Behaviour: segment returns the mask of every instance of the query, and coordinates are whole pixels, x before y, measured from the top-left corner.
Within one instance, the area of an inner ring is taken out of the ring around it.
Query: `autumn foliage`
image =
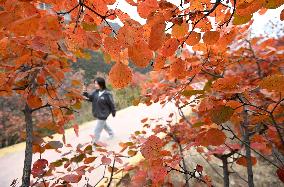
[[[262,14],[268,9],[276,9],[283,4],[283,0],[217,0],[213,3],[209,0],[182,0],[178,3],[174,4],[164,0],[125,0],[136,8],[140,17],[145,19],[145,24],[139,23],[114,5],[116,0],[62,0],[58,1],[48,0],[1,0],[0,5],[0,95],[10,97],[18,94],[25,103],[24,112],[27,125],[27,145],[26,158],[31,158],[31,152],[42,154],[45,150],[62,148],[64,142],[64,125],[74,118],[74,112],[80,108],[83,98],[81,94],[83,83],[75,78],[70,80],[70,84],[63,84],[67,74],[71,72],[70,64],[75,62],[75,54],[80,54],[84,49],[101,50],[106,60],[115,62],[109,73],[109,80],[115,88],[123,88],[133,81],[133,71],[130,67],[129,62],[142,69],[150,65],[154,68],[149,75],[150,81],[144,83],[144,94],[139,101],[148,105],[159,102],[162,106],[170,101],[174,102],[179,111],[181,119],[177,122],[169,121],[161,125],[157,124],[153,127],[147,126],[153,131],[148,138],[146,131],[134,133],[131,142],[121,143],[122,151],[117,153],[106,150],[102,145],[97,145],[95,152],[91,145],[81,145],[75,149],[68,145],[72,156],[50,163],[42,157],[31,165],[31,159],[26,159],[23,178],[23,185],[30,185],[30,174],[42,185],[58,186],[81,182],[86,171],[97,169],[90,165],[98,160],[110,174],[108,186],[112,183],[113,174],[123,171],[135,170],[135,174],[132,178],[134,184],[158,186],[171,183],[169,176],[172,171],[177,171],[185,176],[184,184],[188,185],[189,178],[210,186],[215,185],[207,172],[198,163],[192,171],[186,165],[184,151],[194,148],[207,157],[211,155],[222,161],[224,173],[224,186],[228,186],[229,178],[228,161],[247,168],[249,186],[253,186],[253,174],[252,167],[261,159],[269,163],[277,170],[275,174],[283,183],[283,157],[284,153],[283,118],[284,107],[283,38],[249,37],[249,30],[253,21],[252,16]],[[32,113],[47,108],[51,117],[47,120],[40,122],[43,127],[51,129],[63,135],[63,141],[46,141],[32,133],[33,129]],[[121,158],[135,156],[139,151],[144,158],[137,166],[125,166]],[[111,27],[110,21],[120,21],[123,25],[117,32]],[[191,106],[194,116],[183,116],[183,109],[187,106]],[[59,167],[66,169],[62,177],[54,174]],[[49,9],[41,9],[42,5],[49,5]],[[283,9],[278,18],[283,21]],[[172,150],[165,149],[172,142]],[[94,152],[101,153],[100,157],[94,156]],[[77,168],[72,168],[72,163],[76,163]],[[147,118],[141,122],[147,123]],[[127,149],[128,156],[124,154]],[[117,162],[121,168],[116,167]]]

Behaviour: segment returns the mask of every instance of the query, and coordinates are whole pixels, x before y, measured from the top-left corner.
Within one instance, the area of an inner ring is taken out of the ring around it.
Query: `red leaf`
[[[151,176],[150,177],[153,183],[154,184],[160,183],[159,182],[164,180],[164,179],[167,175],[167,170],[163,167],[156,167],[152,168]]]
[[[73,125],[74,131],[77,137],[79,136],[78,131],[79,133],[79,128],[78,124],[75,124]]]
[[[197,165],[196,167],[196,171],[200,173],[203,171],[203,167],[201,165]]]
[[[246,167],[247,166],[247,162],[246,157],[243,156],[241,157],[238,159],[237,159],[236,163],[238,164]],[[252,165],[254,165],[258,162],[257,161],[255,157],[251,157],[252,163]]]
[[[277,169],[276,173],[279,179],[284,183],[284,167]]]
[[[123,164],[123,162],[121,158],[117,157],[115,157],[115,161],[121,164]]]
[[[63,180],[69,183],[77,183],[81,180],[82,176],[80,175],[70,174],[68,175],[64,175],[66,176],[62,177],[62,181]]]
[[[105,165],[110,165],[111,163],[111,159],[106,157],[107,156],[103,156],[101,159],[102,164]]]
[[[143,186],[143,182],[144,183],[147,176],[147,173],[145,171],[141,170],[139,170],[139,172],[138,170],[132,178],[131,181],[138,186]]]
[[[45,159],[39,159],[33,164],[32,173],[32,174],[34,178],[37,177],[38,177],[44,174],[44,170],[47,166],[48,165],[48,161]]]
[[[145,123],[148,119],[149,118],[145,118],[141,120],[141,123]]]
[[[141,148],[141,152],[143,156],[147,159],[156,158],[154,157],[160,156],[160,152],[162,147],[163,147],[163,142],[159,137],[152,135],[147,139],[147,141],[142,144]]]

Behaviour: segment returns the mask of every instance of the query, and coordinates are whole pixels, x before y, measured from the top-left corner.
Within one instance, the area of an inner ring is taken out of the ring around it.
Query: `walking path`
[[[101,137],[101,142],[106,142],[108,150],[120,151],[118,143],[127,141],[131,134],[138,130],[142,130],[141,119],[147,118],[151,119],[152,118],[156,119],[160,118],[167,119],[170,113],[174,113],[173,119],[178,119],[179,117],[177,108],[172,103],[168,103],[164,108],[159,104],[155,104],[148,106],[141,104],[137,106],[132,106],[124,109],[117,112],[116,118],[110,117],[107,122],[115,133],[115,138],[111,140],[107,140],[108,136],[104,130]],[[16,145],[1,149],[0,150],[0,163],[1,167],[0,174],[0,186],[7,187],[11,184],[12,180],[17,178],[21,183],[21,178],[23,165],[24,161],[24,154],[25,144],[21,143]],[[82,124],[79,128],[79,137],[76,136],[73,129],[66,130],[66,144],[70,143],[75,148],[79,143],[83,144],[91,141],[91,136],[93,133],[96,122],[95,120]],[[60,154],[57,153],[53,150],[46,151],[42,156],[50,162],[60,158]],[[92,175],[90,184],[93,185],[100,179],[103,174],[103,168],[97,168]],[[33,161],[37,160],[40,157],[36,153],[33,157]],[[63,137],[55,134],[55,138],[60,139]],[[190,109],[186,109],[188,113]],[[80,187],[80,184],[76,185]]]

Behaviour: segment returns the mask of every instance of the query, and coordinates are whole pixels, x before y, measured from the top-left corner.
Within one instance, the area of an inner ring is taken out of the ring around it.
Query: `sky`
[[[271,21],[277,24],[277,28],[284,28],[284,21],[280,21],[280,13],[283,8],[284,8],[284,5],[276,9],[272,9],[267,11],[264,15],[260,15],[256,12],[253,17],[254,21],[254,22],[251,27],[252,35],[253,36],[260,36],[261,34],[265,34],[265,30],[271,37],[275,36],[276,30],[274,29],[267,29],[269,21]],[[126,13],[133,19],[141,23],[141,24],[145,24],[146,20],[141,18],[138,14],[137,11],[137,7],[132,6],[128,4],[125,0],[118,0],[115,4],[110,7],[116,7]],[[177,4],[181,1],[173,0],[167,0],[170,2],[176,4]],[[121,25],[123,24],[119,21],[116,21]],[[282,32],[282,37],[284,34],[282,30]]]

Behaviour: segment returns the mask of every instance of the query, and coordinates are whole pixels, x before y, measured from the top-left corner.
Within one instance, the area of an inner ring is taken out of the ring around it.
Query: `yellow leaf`
[[[252,17],[252,14],[244,16],[240,16],[236,14],[235,13],[233,20],[233,24],[236,25],[241,25],[246,23],[250,21]]]
[[[71,106],[76,109],[80,109],[81,107],[81,102],[78,102],[73,105]]]
[[[82,83],[78,80],[72,80],[71,84],[74,86],[80,86],[81,84]]]
[[[81,23],[81,24],[84,30],[87,31],[96,31],[97,29],[97,25],[95,24],[91,24],[84,22]]]
[[[136,155],[137,153],[137,151],[129,150],[128,153],[128,155],[132,157]]]

